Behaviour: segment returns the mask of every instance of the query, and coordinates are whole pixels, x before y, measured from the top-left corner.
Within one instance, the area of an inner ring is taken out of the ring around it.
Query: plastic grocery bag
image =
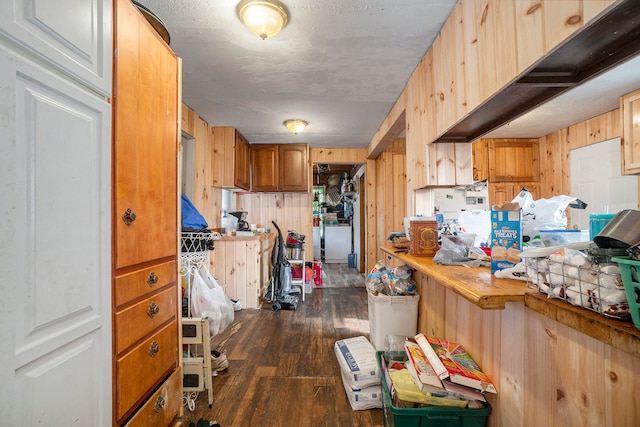
[[[214,336],[223,331],[234,320],[234,312],[232,303],[214,277],[206,269],[199,269],[193,276],[193,280],[191,294],[191,311],[193,316],[198,317],[207,318],[209,322],[210,335]]]
[[[567,221],[565,209],[578,198],[564,195],[555,196],[549,199],[544,199],[534,200],[530,192],[524,187],[521,192],[511,201],[519,204],[522,210],[522,231],[524,236],[528,236],[532,238],[542,229],[566,229]]]
[[[223,288],[208,270],[204,270],[204,279],[212,295],[215,302],[217,303],[221,313],[221,319],[220,321],[219,332],[224,331],[228,325],[232,323],[234,319],[234,309],[233,304],[230,299],[226,294]]]

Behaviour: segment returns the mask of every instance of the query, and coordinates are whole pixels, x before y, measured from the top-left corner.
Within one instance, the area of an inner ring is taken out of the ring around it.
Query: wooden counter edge
[[[635,357],[640,357],[640,331],[630,322],[607,318],[599,314],[580,307],[574,306],[560,299],[548,298],[545,294],[535,291],[530,291],[525,294],[524,302],[526,307],[564,325],[572,328],[615,348],[630,354]]]
[[[433,270],[429,266],[425,266],[423,262],[424,258],[413,257],[407,254],[399,253],[394,252],[398,249],[388,246],[381,246],[380,249],[389,255],[395,257],[413,268],[417,271],[435,279],[443,286],[466,299],[475,305],[482,309],[505,309],[505,302],[524,302],[524,294],[527,290],[521,281],[506,279],[495,279],[501,281],[509,281],[517,284],[514,290],[500,294],[483,294],[451,278],[440,272]]]

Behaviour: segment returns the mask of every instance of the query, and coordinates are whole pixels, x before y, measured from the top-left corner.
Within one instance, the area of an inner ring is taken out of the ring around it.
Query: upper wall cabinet
[[[621,145],[623,150],[622,163],[622,173],[626,175],[640,174],[640,90],[637,90],[622,97],[620,105],[621,119]]]
[[[280,145],[266,144],[251,145],[251,163],[252,191],[259,192],[308,192],[310,168],[309,161],[309,149],[307,144],[284,144]]]
[[[488,160],[489,182],[516,182],[523,181],[536,182],[540,180],[539,161],[539,149],[538,140],[532,139],[519,139],[515,140],[488,140]]]
[[[112,1],[107,0],[81,1],[70,0],[48,1],[37,1],[18,0],[0,2],[0,33],[15,41],[33,53],[54,64],[59,69],[73,76],[105,96],[109,96],[111,92],[111,48],[112,39],[111,12]],[[73,19],[62,17],[61,10],[73,11]]]
[[[248,142],[244,136],[234,127],[213,127],[213,146],[214,154],[212,158],[212,166],[213,186],[223,188],[234,188],[250,190],[250,147]]]
[[[438,143],[427,145],[426,161],[426,186],[446,186],[467,185],[473,183],[472,168],[472,147],[470,143]]]

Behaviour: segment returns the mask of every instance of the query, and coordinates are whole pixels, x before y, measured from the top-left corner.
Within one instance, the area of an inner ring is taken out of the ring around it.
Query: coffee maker
[[[247,215],[247,211],[234,211],[228,213],[236,218],[237,218],[237,231],[248,231],[250,230],[250,226],[246,220]]]

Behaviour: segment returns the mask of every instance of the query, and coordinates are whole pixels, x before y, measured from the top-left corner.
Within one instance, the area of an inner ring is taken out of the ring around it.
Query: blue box
[[[494,273],[501,270],[512,267],[520,261],[519,253],[522,252],[522,219],[520,206],[516,203],[508,203],[498,207],[493,207],[491,211],[491,272]]]

